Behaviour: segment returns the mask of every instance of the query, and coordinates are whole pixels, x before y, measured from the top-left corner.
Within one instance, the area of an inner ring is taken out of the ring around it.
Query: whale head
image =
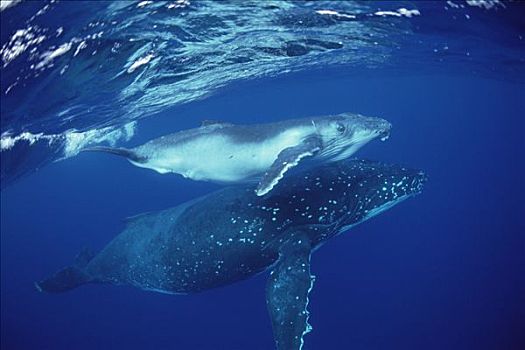
[[[380,118],[361,116],[363,115],[348,113],[341,114],[322,118],[312,122],[323,141],[324,146],[320,156],[333,161],[341,160],[349,157],[367,143],[374,139],[379,138],[384,142],[389,136],[392,125],[386,120]]]
[[[386,164],[361,160],[343,165],[352,168],[347,171],[343,170],[346,174],[346,185],[347,189],[340,197],[346,208],[336,220],[337,221],[336,232],[340,233],[389,209],[407,199],[420,193],[427,179],[426,174],[420,170],[408,168],[398,165]]]
[[[320,166],[312,168],[285,181],[287,185],[281,187],[274,197],[270,196],[267,203],[273,203],[275,198],[282,198],[280,214],[291,221],[295,225],[303,227],[311,227],[324,233],[319,237],[319,241],[323,241],[377,215],[411,197],[420,193],[426,180],[426,176],[422,171],[401,166],[366,160],[347,159],[342,161],[326,163]]]

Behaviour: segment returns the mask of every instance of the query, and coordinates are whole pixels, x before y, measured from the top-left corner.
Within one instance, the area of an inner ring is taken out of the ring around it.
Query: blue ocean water
[[[524,4],[519,2],[477,1],[423,2],[393,1],[384,2],[274,1],[270,2],[206,1],[130,2],[17,2],[1,11],[1,131],[1,349],[272,349],[274,344],[264,296],[265,273],[233,285],[193,295],[171,296],[125,287],[88,285],[63,294],[39,294],[32,283],[71,263],[84,246],[99,250],[125,227],[123,219],[137,213],[168,208],[221,187],[215,184],[195,182],[134,167],[124,160],[101,154],[77,154],[81,147],[96,144],[138,145],[154,137],[200,125],[200,120],[217,119],[238,123],[264,122],[349,111],[385,118],[393,124],[392,136],[385,142],[370,142],[356,156],[422,168],[430,178],[422,193],[327,243],[312,256],[312,271],[317,277],[309,302],[313,331],[305,337],[305,349],[521,349],[525,344],[525,181],[525,61]]]

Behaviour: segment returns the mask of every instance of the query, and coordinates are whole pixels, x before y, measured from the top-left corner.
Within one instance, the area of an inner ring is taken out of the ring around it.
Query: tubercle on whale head
[[[360,130],[367,130],[386,133],[390,131],[392,124],[383,118],[375,117],[370,117],[355,113],[340,113],[342,114],[332,115],[312,119],[312,124],[316,129],[326,133],[331,132],[337,135],[346,135],[350,132],[357,129]]]
[[[380,141],[384,142],[385,141],[390,137],[390,133],[392,128],[392,124],[386,121],[385,120],[386,124],[383,128],[378,129],[377,133],[379,134]]]
[[[392,127],[391,123],[384,119],[376,117],[368,117],[358,114],[344,113],[337,116],[341,118],[340,124],[341,122],[340,130],[346,128],[347,137],[354,140],[354,142],[358,142],[362,139],[371,140],[369,139],[379,138],[383,141],[389,137]]]

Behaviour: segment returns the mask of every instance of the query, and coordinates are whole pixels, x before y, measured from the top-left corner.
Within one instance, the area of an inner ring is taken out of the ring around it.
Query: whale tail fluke
[[[54,293],[61,293],[75,288],[81,285],[92,282],[94,279],[85,272],[85,268],[94,255],[92,252],[85,249],[77,255],[74,265],[63,268],[48,278],[41,281],[35,282],[36,289],[41,292]]]
[[[67,291],[75,288],[86,283],[90,282],[89,276],[85,274],[82,270],[73,266],[69,266],[59,271],[50,277],[39,282],[35,282],[35,286],[37,290],[41,292],[54,293],[59,293]]]
[[[114,154],[128,159],[131,161],[138,163],[142,163],[146,162],[146,158],[138,155],[135,151],[128,149],[124,148],[120,148],[100,146],[94,146],[92,147],[83,148],[80,152],[102,152]]]

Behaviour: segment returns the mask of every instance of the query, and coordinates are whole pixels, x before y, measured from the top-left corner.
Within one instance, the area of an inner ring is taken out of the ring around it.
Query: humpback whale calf
[[[310,272],[310,257],[313,251],[329,239],[374,216],[421,191],[427,177],[421,171],[366,160],[344,160],[324,164],[286,178],[284,185],[263,197],[255,196],[253,184],[226,188],[167,210],[139,215],[129,219],[125,229],[95,256],[85,252],[78,255],[76,263],[35,284],[38,290],[52,293],[63,292],[88,283],[107,283],[117,285],[130,285],[146,290],[177,294],[194,293],[240,281],[265,270],[270,271],[266,289],[266,299],[277,349],[281,350],[302,349],[304,335],[310,331],[308,305],[308,295],[315,279]]]
[[[136,166],[152,169],[160,173],[177,173],[189,179],[230,183],[246,182],[255,179],[260,181],[256,189],[257,196],[261,196],[271,191],[289,169],[295,166],[305,158],[310,157],[321,162],[341,160],[350,156],[366,143],[376,138],[387,139],[392,125],[383,119],[368,117],[356,114],[344,113],[336,115],[287,120],[273,123],[250,125],[237,125],[215,121],[205,121],[201,127],[182,131],[154,139],[140,146],[130,149],[106,147],[90,147],[82,151],[101,151],[123,156]]]

